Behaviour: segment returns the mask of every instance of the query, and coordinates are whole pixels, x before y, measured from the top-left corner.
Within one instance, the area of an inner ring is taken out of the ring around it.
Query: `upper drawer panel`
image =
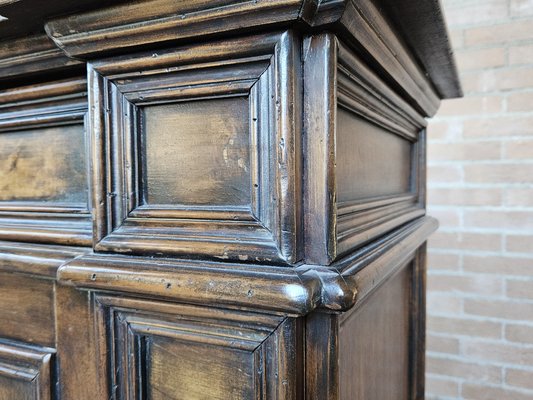
[[[85,167],[84,140],[84,128],[82,123],[73,125],[45,128],[40,128],[0,133],[0,201],[39,201],[51,203],[76,203],[87,204],[87,176]]]
[[[91,233],[84,120],[87,109],[86,79],[69,79],[0,91],[0,239],[82,245],[90,244]]]
[[[244,261],[290,263],[300,260],[297,242],[301,190],[299,152],[299,41],[290,31],[215,42],[174,49],[106,59],[89,64],[91,92],[90,103],[94,198],[96,227],[95,250]]]

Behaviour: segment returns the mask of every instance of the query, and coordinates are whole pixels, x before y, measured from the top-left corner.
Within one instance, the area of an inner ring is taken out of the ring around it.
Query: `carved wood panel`
[[[300,399],[302,394],[302,364],[301,320],[252,312],[233,311],[130,298],[124,298],[95,294],[80,293],[73,297],[76,301],[73,307],[84,311],[75,318],[69,313],[59,315],[60,360],[62,381],[67,387],[63,389],[70,396],[84,396],[95,384],[100,390],[96,398],[132,399]],[[89,335],[83,351],[89,358],[83,360],[91,366],[86,373],[86,379],[74,384],[84,373],[83,363],[72,363],[67,353],[80,344],[79,339]],[[92,304],[87,315],[85,298]],[[63,294],[73,293],[70,289],[62,288]],[[93,365],[99,365],[93,375]],[[68,369],[63,368],[66,364],[62,360],[68,362]]]
[[[0,91],[0,239],[64,244],[89,245],[91,236],[84,119],[87,111],[86,79],[68,79]]]
[[[153,254],[165,254],[260,262],[294,262],[299,259],[298,244],[300,180],[298,109],[298,39],[290,32],[285,32],[110,59],[89,64],[92,146],[96,250]]]
[[[55,350],[36,347],[0,339],[0,399],[7,400],[52,400],[51,362]]]

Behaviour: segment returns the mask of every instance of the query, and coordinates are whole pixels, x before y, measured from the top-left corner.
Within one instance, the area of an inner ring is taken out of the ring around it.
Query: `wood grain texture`
[[[87,111],[86,80],[82,78],[70,78],[62,80],[17,87],[0,91],[0,238],[4,240],[16,240],[73,245],[86,245],[90,243],[90,222],[87,173],[87,144],[85,138],[84,118]]]
[[[0,399],[11,400],[17,399],[24,400],[53,400],[53,395],[51,362],[54,354],[54,350],[35,346],[30,346],[10,341],[0,339]]]
[[[300,260],[301,180],[300,124],[299,119],[300,99],[299,42],[294,32],[281,32],[141,54],[131,57],[119,57],[97,62],[89,66],[90,84],[90,130],[92,134],[92,176],[95,229],[94,244],[96,250],[138,254],[167,255],[266,263],[293,263]],[[170,122],[186,132],[172,134]],[[209,116],[197,117],[193,114],[208,111]],[[150,199],[151,186],[156,197],[153,205]],[[155,110],[166,115],[150,115]],[[178,161],[179,171],[172,167]]]
[[[252,193],[250,151],[249,103],[247,98],[236,97],[145,107],[142,114],[144,148],[142,150],[145,160],[142,167],[146,174],[144,193],[146,204],[200,205],[233,206],[250,206]]]
[[[58,279],[65,285],[70,285],[83,289],[113,291],[131,295],[135,294],[165,300],[251,310],[259,310],[286,315],[302,316],[318,308],[340,311],[348,310],[371,293],[385,279],[392,274],[411,257],[437,227],[437,222],[428,216],[407,224],[330,266],[302,265],[296,268],[284,266],[269,267],[262,265],[246,264],[240,265],[218,262],[170,260],[139,257],[92,254],[79,257],[63,265],[58,271]]]
[[[40,344],[44,346],[54,347],[55,341],[55,327],[54,323],[55,315],[54,288],[54,282],[47,280],[37,279],[26,276],[0,272],[0,291],[2,295],[0,299],[0,338],[6,338]]]
[[[403,194],[410,191],[411,153],[411,146],[410,142],[380,128],[346,110],[338,109],[337,114],[336,158],[337,202],[350,202],[367,198]]]
[[[330,24],[349,41],[356,41],[371,53],[382,51],[383,55],[373,54],[373,58],[386,74],[392,74],[408,88],[417,91],[409,82],[408,73],[417,80],[417,84],[431,97],[428,81],[435,81],[442,97],[460,95],[460,86],[453,60],[442,14],[438,2],[430,1],[421,6],[412,1],[400,6],[388,0],[378,1],[375,5],[351,0],[323,0],[319,2],[302,0],[260,1],[250,3],[230,0],[224,1],[206,0],[182,2],[177,3],[169,0],[152,0],[148,2],[133,2],[53,20],[47,24],[46,29],[51,38],[70,55],[90,57],[115,51],[131,51],[135,48],[150,43],[180,41],[195,37],[226,33],[252,27],[258,30],[273,24],[284,25],[299,23],[308,27],[318,27]],[[364,17],[363,23],[356,23],[357,17],[356,9],[360,11]],[[398,27],[402,42],[393,39],[398,33],[390,27]],[[420,66],[409,54],[412,50],[420,61]],[[394,66],[394,71],[387,67],[387,62]],[[398,60],[392,60],[391,56],[398,55]],[[374,41],[377,31],[378,41]],[[429,79],[423,77],[427,72]],[[425,23],[430,19],[433,23]]]
[[[161,302],[106,296],[87,297],[81,295],[72,297],[71,309],[78,306],[87,310],[72,322],[66,313],[59,316],[59,337],[62,343],[58,350],[59,362],[63,379],[62,394],[82,398],[96,386],[100,389],[92,398],[107,398],[111,397],[144,399],[148,398],[191,399],[219,398],[246,399],[300,399],[303,395],[299,370],[303,372],[301,353],[301,323],[294,319],[257,313],[236,312],[205,307],[197,307]],[[75,346],[80,335],[86,337],[83,358],[91,353],[99,359],[102,367],[96,370],[90,365],[86,381],[80,381],[91,355],[76,365],[71,364],[65,353],[70,346]],[[62,287],[60,295],[67,294],[70,289]],[[93,304],[86,309],[88,299]]]
[[[424,167],[418,161],[424,152],[417,145],[419,133],[426,124],[422,114],[393,92],[388,84],[334,35],[326,33],[309,37],[304,43],[304,96],[305,194],[304,198],[305,218],[305,263],[321,265],[329,264],[382,234],[409,221],[424,215],[419,193],[423,190],[423,184],[417,179],[424,174],[417,170]],[[325,96],[317,96],[316,92],[323,92]]]
[[[83,65],[80,61],[69,58],[58,48],[54,44],[54,42],[43,33],[28,36],[13,40],[6,40],[6,25],[17,25],[10,22],[4,21],[0,26],[0,85],[9,85],[11,79],[20,79],[24,77],[33,77],[41,71],[45,70],[51,73],[76,69],[82,69]],[[27,26],[27,21],[34,18],[26,18],[25,22],[19,24],[19,26]],[[1,12],[3,7],[0,7],[0,15],[6,15]]]
[[[0,201],[38,201],[76,203],[86,203],[88,198],[85,159],[84,129],[82,124],[62,127],[32,129],[0,134]]]
[[[341,318],[339,329],[339,362],[340,400],[364,400],[369,399],[392,400],[406,400],[411,398],[408,388],[409,376],[409,324],[410,318],[409,303],[412,265],[402,269],[379,288],[363,303],[356,309]]]

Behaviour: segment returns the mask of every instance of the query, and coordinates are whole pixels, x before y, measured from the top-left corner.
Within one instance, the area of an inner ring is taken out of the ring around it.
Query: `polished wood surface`
[[[226,0],[79,2],[75,5],[53,1],[45,7],[32,0],[0,2],[0,53],[0,400],[152,400],[167,399],[387,400],[424,399],[425,295],[425,242],[438,223],[425,214],[425,120],[436,112],[441,98],[461,94],[446,36],[419,38],[443,27],[439,5],[432,1],[417,10],[409,3],[405,13],[387,0],[296,0],[256,1]],[[34,11],[31,23],[21,23],[27,10]],[[414,21],[408,33],[405,21]]]

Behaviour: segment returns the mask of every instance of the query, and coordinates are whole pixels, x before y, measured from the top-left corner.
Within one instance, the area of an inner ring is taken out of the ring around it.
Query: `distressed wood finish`
[[[420,133],[426,125],[424,118],[403,99],[392,91],[390,87],[355,54],[350,51],[332,33],[308,37],[304,45],[306,49],[304,62],[305,78],[304,102],[305,159],[306,184],[304,204],[306,262],[318,264],[328,264],[381,234],[424,214],[421,194],[425,188],[423,164],[417,163],[423,153],[420,149]],[[321,98],[315,94],[323,90],[327,94]],[[363,182],[351,178],[354,174],[358,175]]]
[[[54,353],[52,349],[41,348],[33,346],[27,346],[8,341],[0,340],[0,399],[52,400],[53,391],[52,368],[51,364]]]
[[[75,4],[52,0],[45,7],[35,0],[0,2],[0,110],[0,400],[39,399],[62,400],[231,399],[326,400],[422,400],[424,396],[425,306],[425,242],[438,223],[425,214],[426,118],[436,113],[441,98],[461,94],[438,2],[363,0],[214,0],[80,1]],[[27,25],[20,16],[33,15]]]
[[[92,236],[87,181],[87,155],[84,124],[85,115],[87,111],[86,80],[78,78],[34,84],[0,91],[0,239],[75,245],[88,245]]]
[[[217,42],[195,46],[108,59],[89,64],[90,86],[90,129],[92,133],[92,177],[95,226],[95,250],[164,255],[183,255],[223,260],[294,263],[300,260],[298,240],[300,222],[300,130],[297,116],[299,111],[299,43],[292,31]],[[209,111],[209,116],[202,118],[199,113]]]

